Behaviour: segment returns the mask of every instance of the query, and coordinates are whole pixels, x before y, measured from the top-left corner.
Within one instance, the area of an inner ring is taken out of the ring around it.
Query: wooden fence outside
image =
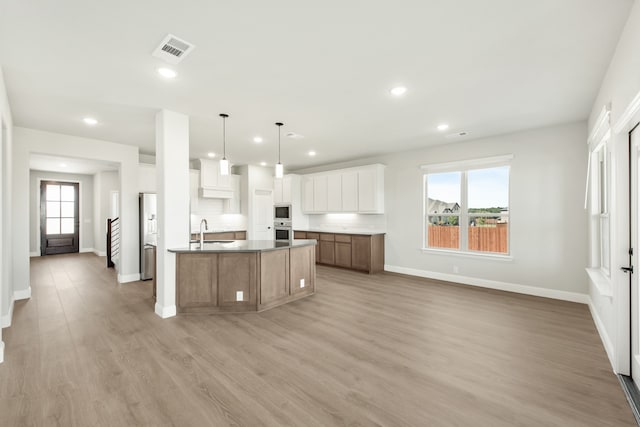
[[[507,253],[508,249],[508,224],[504,223],[500,223],[495,226],[470,226],[468,229],[468,249],[471,251],[478,251],[500,253]],[[428,247],[459,249],[459,226],[439,226],[430,224],[428,227]]]

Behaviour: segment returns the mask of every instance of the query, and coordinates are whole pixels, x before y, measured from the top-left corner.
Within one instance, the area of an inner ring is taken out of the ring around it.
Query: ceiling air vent
[[[157,48],[153,51],[152,56],[163,60],[172,64],[176,64],[182,61],[196,46],[171,34],[168,34],[163,40]]]

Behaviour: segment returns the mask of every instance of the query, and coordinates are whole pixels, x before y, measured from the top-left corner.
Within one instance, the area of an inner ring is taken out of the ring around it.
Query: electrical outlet
[[[453,268],[453,273],[459,273],[459,267],[456,265],[454,265]]]
[[[237,291],[236,294],[236,301],[242,301],[244,300],[243,295],[243,291]]]
[[[300,279],[300,288],[304,288],[305,286],[305,279],[303,278],[304,279]]]

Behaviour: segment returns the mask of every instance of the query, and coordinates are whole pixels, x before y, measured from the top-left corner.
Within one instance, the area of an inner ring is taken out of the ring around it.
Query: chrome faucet
[[[204,231],[202,226],[203,226],[204,223],[205,229],[206,230],[208,230],[208,225],[207,220],[203,218],[200,223],[200,249],[201,251],[204,247]]]

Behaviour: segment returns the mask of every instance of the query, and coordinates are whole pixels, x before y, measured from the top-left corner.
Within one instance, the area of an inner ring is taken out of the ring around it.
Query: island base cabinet
[[[315,246],[305,246],[307,247],[295,248],[290,249],[291,268],[290,269],[290,292],[291,296],[298,295],[310,294],[315,292]]]
[[[219,286],[219,306],[228,308],[239,311],[250,310],[255,310],[257,302],[257,254],[253,253],[225,253],[218,254],[219,262],[218,260],[219,276],[218,280]]]
[[[261,261],[260,268],[260,279],[261,283],[260,290],[260,304],[267,305],[283,298],[286,298],[289,294],[289,251],[275,251],[265,252],[260,254]]]
[[[176,272],[181,281],[180,286],[177,287],[177,305],[179,309],[187,310],[202,307],[216,306],[218,293],[217,284],[217,280],[218,276],[217,269],[218,256],[206,254],[177,254]]]

